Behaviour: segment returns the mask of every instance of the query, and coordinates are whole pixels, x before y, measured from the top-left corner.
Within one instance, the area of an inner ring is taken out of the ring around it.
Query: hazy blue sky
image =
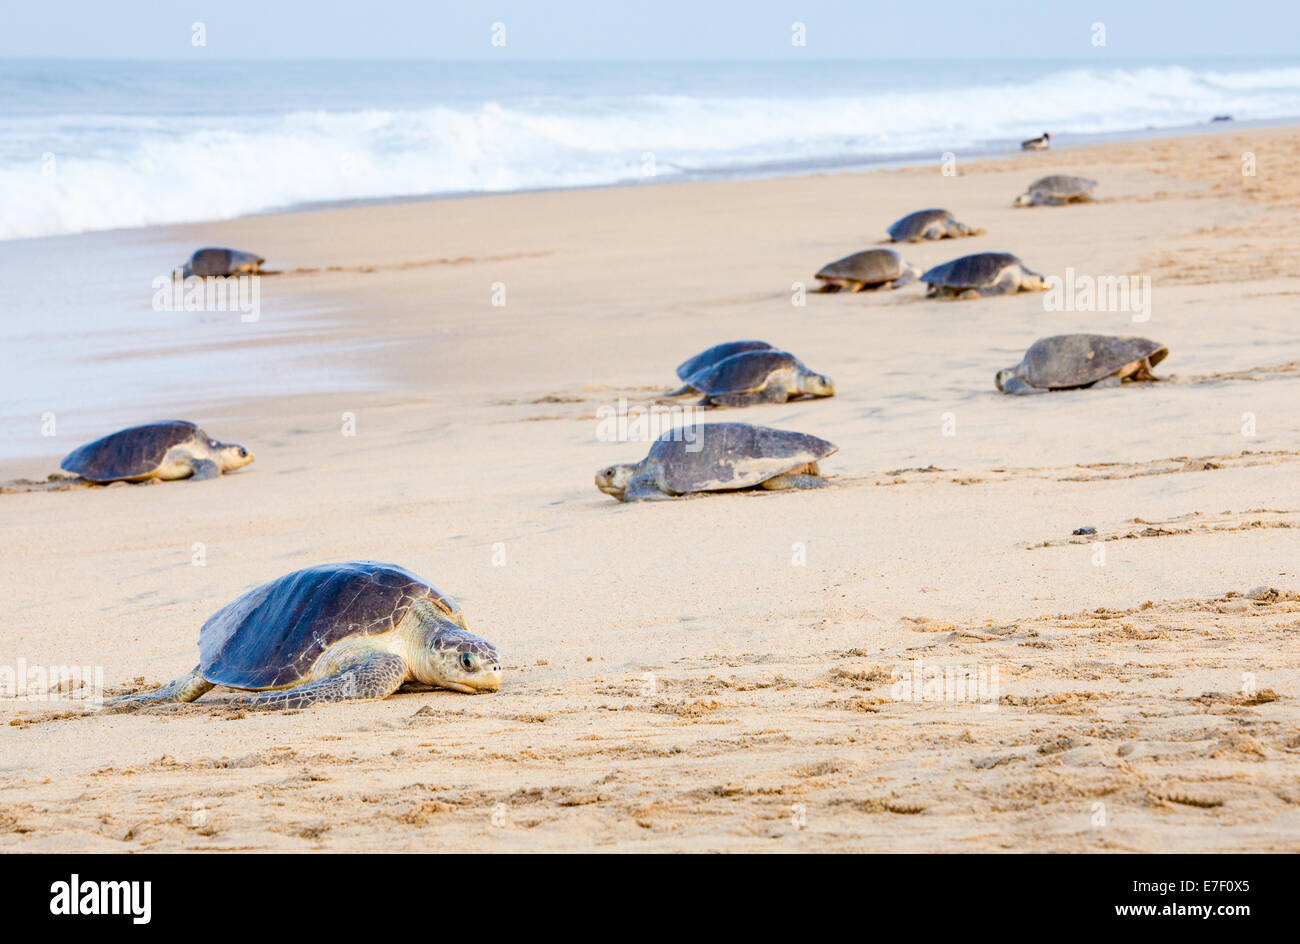
[[[5,0],[0,56],[113,58],[622,59],[702,59],[971,57],[1173,57],[1193,55],[1294,55],[1300,52],[1300,0],[866,0],[508,0],[45,0]],[[1101,50],[1090,43],[1092,23],[1105,23],[1107,46]],[[791,23],[807,25],[807,47],[791,46]],[[206,24],[207,46],[191,45],[191,23]],[[491,45],[492,23],[505,23],[506,47]]]

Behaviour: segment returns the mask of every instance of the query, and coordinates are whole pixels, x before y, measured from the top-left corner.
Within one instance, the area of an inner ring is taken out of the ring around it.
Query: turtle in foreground
[[[1108,336],[1092,334],[1069,334],[1040,339],[1030,346],[1020,364],[998,372],[995,381],[998,389],[1006,393],[1020,395],[1083,387],[1115,387],[1125,380],[1140,381],[1156,380],[1151,369],[1168,355],[1167,347],[1145,338]]]
[[[802,433],[737,423],[683,425],[663,434],[652,444],[648,456],[641,463],[613,465],[595,473],[597,489],[623,502],[675,499],[693,493],[744,489],[759,486],[765,489],[813,488],[827,484],[818,469],[818,462],[837,451],[838,447],[817,437]]]
[[[928,285],[927,296],[965,298],[1011,294],[1021,291],[1035,291],[1046,290],[1042,275],[1026,268],[1016,255],[1002,252],[984,252],[961,257],[930,269],[920,277]]]
[[[733,355],[704,368],[689,377],[676,395],[697,392],[703,396],[698,405],[736,407],[762,403],[783,403],[790,399],[804,396],[825,397],[834,395],[834,385],[831,378],[810,370],[793,355],[787,352],[771,349],[748,351]]]
[[[260,274],[260,266],[264,262],[264,258],[252,253],[224,248],[203,248],[194,252],[184,266],[182,272],[182,277],[220,277],[250,274]]]
[[[935,208],[922,210],[910,214],[898,220],[887,229],[891,241],[898,242],[913,242],[983,235],[986,230],[970,226],[955,219],[948,210]]]
[[[369,561],[320,565],[288,574],[251,590],[211,615],[199,633],[200,663],[192,671],[151,693],[118,697],[105,704],[110,711],[127,711],[162,702],[191,702],[218,685],[250,691],[233,703],[263,709],[303,708],[320,702],[383,699],[409,680],[469,694],[498,690],[502,671],[496,648],[469,631],[460,607],[431,584],[400,566]]]
[[[823,283],[816,291],[822,293],[842,291],[859,292],[866,290],[897,288],[914,281],[921,273],[920,268],[906,262],[899,253],[891,249],[871,249],[855,253],[830,263],[817,272],[815,277]]]
[[[773,345],[763,341],[742,340],[717,344],[683,362],[675,371],[680,380],[686,381],[694,374],[735,354],[753,350],[775,349]]]
[[[216,441],[190,421],[165,421],[121,430],[74,450],[62,462],[61,469],[76,474],[89,481],[102,484],[117,481],[138,482],[151,479],[164,480],[184,479],[206,480],[243,467],[255,460],[253,453],[241,445]]]
[[[1087,178],[1064,175],[1052,175],[1035,180],[1025,193],[1016,198],[1013,205],[1019,207],[1045,205],[1058,206],[1073,202],[1092,202],[1091,192],[1097,185],[1097,181]]]

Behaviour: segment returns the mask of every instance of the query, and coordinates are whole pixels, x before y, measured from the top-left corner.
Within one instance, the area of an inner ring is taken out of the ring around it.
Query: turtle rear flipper
[[[760,487],[770,490],[813,488],[824,487],[830,483],[819,475],[797,472],[791,472],[772,477],[762,482]]]
[[[137,710],[148,705],[168,702],[183,703],[192,702],[213,688],[213,684],[201,676],[200,667],[196,666],[191,672],[150,693],[123,696],[112,699],[104,704],[103,709],[114,714]]]
[[[1154,382],[1162,379],[1156,377],[1152,372],[1152,368],[1149,359],[1144,359],[1138,367],[1132,373],[1128,375],[1128,379],[1138,382]]]
[[[407,662],[395,654],[384,652],[375,652],[327,678],[282,690],[262,692],[236,699],[237,704],[269,710],[305,708],[318,703],[348,700],[375,700],[384,698],[396,691],[406,679],[408,671]]]
[[[771,383],[761,390],[741,393],[719,394],[706,397],[699,404],[704,406],[741,407],[762,403],[784,403],[790,397],[783,384]]]

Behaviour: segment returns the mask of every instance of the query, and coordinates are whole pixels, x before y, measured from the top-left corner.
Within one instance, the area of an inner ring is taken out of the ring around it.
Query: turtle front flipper
[[[235,699],[233,703],[261,709],[294,709],[308,707],[317,703],[350,700],[375,700],[384,698],[396,691],[408,677],[408,665],[404,659],[392,653],[374,652],[323,679],[281,690],[261,692]]]
[[[630,481],[623,494],[622,501],[626,503],[641,501],[675,500],[678,496],[666,493],[659,486],[655,476],[651,474],[646,474],[635,477]]]
[[[1046,389],[1035,387],[1018,377],[1010,377],[1002,382],[1001,388],[1004,393],[1015,395],[1025,395],[1045,393],[1048,392]]]
[[[217,463],[209,459],[197,459],[192,461],[191,466],[193,471],[190,477],[191,481],[200,481],[212,479],[220,477],[221,473],[221,468]]]
[[[908,266],[900,277],[883,286],[884,288],[895,289],[905,286],[917,281],[922,271],[914,266]]]
[[[103,710],[113,713],[119,713],[133,711],[148,705],[168,702],[183,703],[192,702],[213,688],[213,684],[205,679],[200,672],[200,667],[196,666],[192,671],[168,684],[150,693],[123,696],[112,699],[104,703]]]

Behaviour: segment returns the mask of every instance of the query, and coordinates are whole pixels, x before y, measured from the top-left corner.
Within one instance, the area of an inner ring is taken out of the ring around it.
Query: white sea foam
[[[888,79],[850,95],[779,94],[779,76],[771,79],[772,89],[752,87],[723,94],[596,94],[580,84],[545,89],[545,94],[506,94],[417,107],[262,111],[175,115],[88,113],[86,108],[11,116],[0,131],[0,239],[230,217],[307,202],[411,195],[579,186],[641,179],[651,166],[660,178],[694,172],[739,173],[760,164],[809,164],[974,151],[1050,130],[1054,133],[1095,134],[1203,123],[1216,114],[1229,113],[1242,120],[1300,116],[1300,67],[1198,70],[1176,66],[1071,69],[1041,74],[1027,81],[995,76],[969,83],[935,80],[916,65],[889,72]]]

